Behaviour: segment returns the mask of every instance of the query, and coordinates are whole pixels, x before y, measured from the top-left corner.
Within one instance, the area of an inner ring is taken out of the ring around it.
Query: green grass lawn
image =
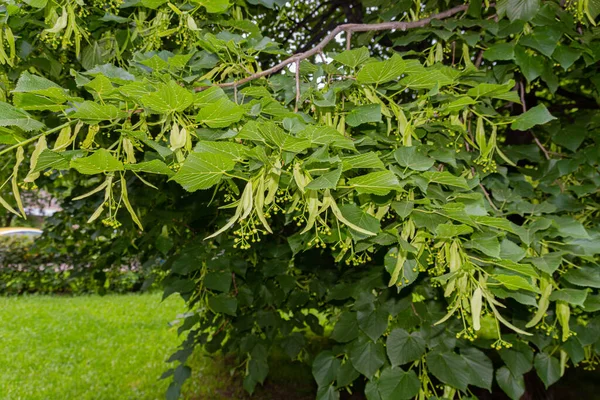
[[[179,343],[175,327],[169,328],[168,323],[176,318],[177,313],[184,311],[184,304],[177,296],[173,296],[161,303],[161,294],[145,294],[141,295],[123,295],[64,297],[39,296],[0,298],[0,400],[85,400],[89,399],[108,400],[130,400],[163,399],[168,382],[157,378],[169,367],[165,361]]]

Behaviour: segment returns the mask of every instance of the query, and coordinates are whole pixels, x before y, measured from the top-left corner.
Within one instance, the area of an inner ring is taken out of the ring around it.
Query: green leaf
[[[162,58],[155,54],[155,55],[148,59],[144,60],[140,62],[141,64],[150,68],[156,72],[163,70],[168,70],[169,65],[167,61],[163,60]]]
[[[342,157],[343,171],[354,169],[384,169],[385,166],[376,153],[372,152],[368,152],[358,155],[354,156]]]
[[[533,292],[540,293],[540,289],[533,285],[525,278],[520,276],[512,275],[493,275],[493,278],[497,280],[510,290],[524,290]]]
[[[32,74],[25,70],[20,77],[13,92],[18,93],[31,93],[49,97],[62,102],[67,99],[67,95],[66,90],[57,84],[43,77]]]
[[[336,169],[328,172],[320,176],[314,180],[309,183],[305,188],[315,190],[326,189],[335,189],[340,178],[342,171],[340,167]]]
[[[354,368],[349,360],[346,360],[341,366],[338,371],[336,378],[336,386],[339,388],[348,386],[352,384],[361,374]]]
[[[198,141],[194,148],[194,152],[201,153],[210,153],[222,155],[230,158],[238,162],[243,161],[246,157],[247,147],[238,143],[228,142],[199,141]]]
[[[405,371],[400,368],[385,368],[382,372],[378,384],[378,389],[382,400],[406,400],[411,399],[419,393],[420,383],[414,371]]]
[[[317,125],[307,125],[306,128],[298,133],[298,138],[307,138],[311,143],[323,146],[329,146],[333,148],[340,148],[350,150],[355,150],[355,148],[352,140],[346,137],[341,133],[335,129],[329,126]]]
[[[163,113],[165,114],[183,111],[192,105],[194,98],[191,92],[184,88],[174,81],[170,81],[169,83],[159,85],[158,90],[149,94],[143,98],[143,105],[159,113]]]
[[[369,123],[380,122],[382,117],[381,112],[381,105],[377,104],[368,104],[370,105],[359,106],[353,109],[347,114],[346,118],[346,122],[349,126],[354,127],[358,126],[365,123]]]
[[[35,110],[46,110],[56,112],[65,110],[67,106],[61,103],[57,105],[57,101],[43,96],[31,93],[14,93],[13,98],[13,105],[18,108],[28,111]]]
[[[470,377],[469,384],[492,391],[491,390],[493,380],[494,370],[491,360],[481,351],[473,347],[467,347],[460,350],[460,356],[466,363]]]
[[[359,310],[357,313],[357,320],[360,328],[372,341],[377,341],[385,331],[387,329],[389,312],[380,307],[372,309],[373,308],[368,308],[365,310]]]
[[[454,352],[436,352],[438,351],[427,354],[426,362],[430,372],[438,379],[444,383],[461,390],[466,390],[470,379],[469,374],[469,368],[465,360]]]
[[[141,0],[142,5],[149,8],[154,9],[155,9],[164,4],[168,2],[168,0]]]
[[[517,45],[515,48],[515,61],[521,70],[521,71],[526,78],[529,83],[541,75],[544,69],[544,65],[540,56],[528,54],[524,47]]]
[[[122,171],[124,170],[123,163],[113,156],[108,150],[101,148],[88,157],[78,158],[71,160],[70,167],[76,169],[79,173],[86,174],[97,174],[109,172]]]
[[[427,171],[421,175],[430,182],[436,183],[444,185],[452,186],[468,190],[469,186],[464,178],[460,176],[456,176],[447,171]]]
[[[96,123],[107,120],[110,121],[127,117],[127,113],[120,110],[115,106],[111,104],[104,105],[90,101],[85,101],[78,105],[75,112],[69,116],[72,118],[76,118],[89,123]]]
[[[590,239],[590,236],[584,227],[580,222],[575,219],[571,217],[564,217],[556,216],[552,218],[553,224],[559,235],[565,238],[586,239]]]
[[[514,80],[510,80],[503,84],[498,84],[482,83],[468,90],[467,93],[470,96],[477,97],[496,97],[504,94],[510,92],[514,88],[515,84]]]
[[[181,168],[172,179],[179,183],[182,187],[188,191],[195,191],[201,189],[207,189],[218,183],[226,172],[234,168],[236,163],[232,158],[220,154],[204,153],[191,153],[187,158]]]
[[[415,208],[411,214],[411,218],[415,224],[418,228],[422,227],[426,227],[431,233],[435,233],[438,225],[442,224],[447,222],[447,218],[438,214],[432,212],[428,212],[420,208]]]
[[[382,196],[388,194],[391,190],[396,190],[400,188],[400,184],[396,175],[392,172],[388,170],[375,172],[353,178],[348,181],[348,185],[355,188],[359,194],[368,193]]]
[[[356,313],[346,311],[341,314],[339,319],[336,324],[331,335],[332,339],[338,342],[343,343],[349,342],[357,338],[358,334],[358,325],[356,315]]]
[[[223,89],[217,86],[213,86],[205,90],[195,93],[194,96],[193,104],[198,107],[205,107],[217,102],[218,101],[223,98],[228,99],[226,94]]]
[[[503,239],[501,243],[500,253],[499,257],[502,259],[506,259],[515,262],[519,262],[524,258],[526,254],[526,250],[525,250],[512,241],[507,239]]]
[[[486,226],[495,228],[509,232],[516,233],[516,231],[513,223],[508,220],[504,218],[493,217],[487,216],[474,216],[473,218],[476,223]]]
[[[159,160],[152,160],[150,161],[137,163],[135,164],[125,164],[124,167],[125,170],[129,170],[137,172],[141,172],[157,174],[161,174],[171,176],[175,173],[163,162]]]
[[[561,66],[565,71],[569,68],[581,57],[582,53],[580,50],[573,48],[569,46],[559,45],[553,52],[552,56]]]
[[[543,352],[536,354],[534,361],[535,368],[537,374],[544,383],[545,387],[547,388],[551,385],[559,380],[561,376],[561,369],[559,360]]]
[[[357,341],[350,350],[350,360],[355,369],[365,376],[370,379],[380,367],[384,365],[385,359],[385,352],[384,347],[380,342],[375,343],[368,340],[363,342]]]
[[[351,68],[355,68],[363,63],[368,60],[370,55],[368,50],[365,46],[358,48],[344,51],[341,53],[333,57],[334,60]]]
[[[426,156],[422,154],[417,151],[416,147],[400,147],[394,152],[394,156],[397,162],[402,166],[413,170],[420,171],[425,171],[432,167],[435,161],[435,160]]]
[[[135,81],[119,87],[117,90],[124,96],[127,98],[130,98],[138,102],[140,102],[147,96],[151,93],[151,87],[147,84],[143,82]]]
[[[400,81],[401,84],[413,89],[431,89],[437,86],[439,88],[454,83],[455,78],[449,74],[443,72],[448,72],[448,70],[444,70],[429,68],[409,75]]]
[[[341,361],[333,355],[332,351],[323,351],[317,355],[317,356],[313,362],[312,369],[312,373],[318,386],[321,387],[329,385],[335,380],[338,370],[341,364]]]
[[[498,352],[500,356],[506,365],[515,376],[521,376],[531,370],[533,366],[533,351],[526,345],[519,344],[510,349],[503,349]]]
[[[447,104],[445,108],[448,112],[458,111],[463,110],[466,106],[475,104],[478,102],[472,98],[467,96],[463,96]]]
[[[377,385],[378,381],[376,380],[372,380],[367,382],[365,386],[364,393],[366,397],[367,400],[382,400],[378,390],[378,386]]]
[[[414,208],[414,202],[412,201],[394,201],[391,205],[392,209],[403,219],[407,218],[411,213]]]
[[[520,400],[522,395],[525,393],[525,383],[522,375],[515,376],[507,367],[503,366],[496,371],[496,379],[501,389],[513,400]]]
[[[535,49],[549,58],[552,56],[562,35],[560,31],[548,26],[542,26],[540,27],[536,27],[531,34],[523,36],[519,40],[519,44],[525,46]]]
[[[587,298],[584,304],[584,310],[587,312],[595,312],[600,311],[600,294],[596,294],[598,295],[591,295],[587,296]]]
[[[318,388],[317,393],[316,400],[339,400],[340,396],[339,392],[338,392],[334,386],[323,386]]]
[[[46,148],[40,155],[34,170],[31,172],[41,172],[49,169],[62,170],[66,170],[70,168],[70,164],[68,160],[59,153],[52,151]]]
[[[353,204],[346,204],[339,207],[343,217],[353,224],[369,232],[371,232],[375,235],[380,229],[380,223],[378,219],[367,213],[357,206]],[[352,234],[357,240],[369,237],[365,234],[357,232],[351,229]]]
[[[165,394],[166,400],[176,400],[180,399],[181,389],[180,385],[179,385],[175,382],[171,382]],[[142,0],[145,1],[155,1],[153,0]]]
[[[510,270],[529,277],[535,278],[539,278],[539,274],[536,271],[531,265],[527,264],[519,264],[511,260],[502,258],[502,254],[500,254],[501,259],[496,262],[499,267]]]
[[[596,266],[582,266],[584,267],[573,268],[568,270],[562,277],[568,282],[574,285],[583,287],[587,287],[600,288],[600,269]]]
[[[361,84],[379,84],[391,81],[396,79],[406,71],[407,63],[399,55],[395,54],[390,59],[383,61],[371,62],[364,65],[357,75],[357,82]]]
[[[192,0],[193,3],[196,3],[206,8],[207,13],[223,13],[229,9],[230,5],[229,0]]]
[[[557,291],[553,291],[550,297],[550,301],[564,301],[570,304],[584,308],[584,304],[588,295],[588,290],[583,290],[563,288],[563,289]]]
[[[562,262],[562,253],[555,252],[553,253],[548,253],[541,257],[533,258],[529,258],[524,260],[531,263],[538,269],[551,275],[558,269]]]
[[[392,331],[388,336],[386,340],[386,346],[387,354],[393,367],[405,364],[417,360],[425,353],[426,347],[424,339],[416,332],[410,334],[403,329],[397,328]]]
[[[296,359],[300,353],[304,348],[306,344],[306,340],[304,336],[299,332],[293,332],[293,333],[282,339],[281,346],[286,354],[292,359]],[[231,274],[228,275],[231,276]]]
[[[398,247],[393,247],[389,249],[384,258],[384,266],[386,270],[391,276],[389,285],[396,285],[399,289],[410,286],[419,276],[419,272],[416,261],[413,259],[409,259],[403,260],[398,253]]]
[[[232,278],[231,276],[231,272],[225,271],[209,271],[204,278],[204,286],[211,290],[215,290],[221,292],[228,292],[231,287]]]
[[[237,138],[266,143],[276,146],[282,151],[297,153],[305,150],[311,146],[310,142],[306,139],[293,136],[286,133],[273,122],[263,122],[259,123],[252,121],[247,123],[236,137]]]
[[[484,52],[484,58],[489,61],[508,60],[514,60],[514,43],[510,43],[497,43],[491,46],[486,50]]]
[[[100,95],[104,95],[113,91],[114,87],[109,79],[102,75],[97,75],[93,80],[83,86],[94,91]]]
[[[438,225],[436,229],[436,236],[442,238],[452,238],[457,237],[460,235],[464,235],[469,234],[473,232],[473,228],[467,225],[462,224],[458,225],[455,225],[449,222],[444,224]]]
[[[540,0],[507,0],[506,14],[511,21],[517,20],[528,21],[534,17],[537,13],[540,7]]]
[[[596,0],[589,0],[587,3],[587,8],[585,12],[587,16],[590,21],[595,21],[598,16],[599,14],[600,16],[600,1]]]
[[[217,313],[228,314],[226,315],[236,316],[236,311],[238,306],[238,302],[236,298],[231,297],[224,293],[217,295],[208,297],[208,304],[211,310]]]
[[[25,111],[18,109],[7,103],[0,102],[0,126],[4,127],[11,126],[16,126],[26,131],[38,130],[44,127],[44,124],[34,119]]]
[[[542,125],[556,118],[549,113],[547,109],[544,104],[539,104],[526,112],[520,115],[515,119],[511,125],[511,128],[515,130],[526,131],[537,125]]]
[[[40,9],[45,7],[47,4],[47,0],[23,0],[24,2],[32,7]]]

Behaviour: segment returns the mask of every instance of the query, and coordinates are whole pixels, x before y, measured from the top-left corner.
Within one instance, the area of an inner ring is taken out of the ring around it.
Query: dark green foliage
[[[363,387],[368,399],[458,397],[474,388],[499,387],[515,400],[525,392],[524,374],[533,369],[547,387],[560,378],[569,364],[593,368],[598,362],[600,331],[598,308],[600,237],[598,194],[600,183],[599,45],[597,1],[502,0],[494,4],[399,1],[305,2],[200,0],[178,3],[144,0],[140,2],[95,2],[87,8],[70,1],[61,6],[43,1],[5,5],[4,103],[0,103],[0,155],[10,157],[4,170],[3,207],[21,215],[19,188],[43,187],[69,205],[72,222],[85,227],[87,255],[113,267],[131,256],[165,274],[165,296],[179,292],[191,310],[180,330],[188,333],[178,353],[167,397],[176,398],[189,371],[183,366],[195,346],[237,355],[248,393],[269,378],[269,354],[281,350],[292,358],[311,363],[320,399],[337,399],[345,388]],[[393,20],[411,23],[388,30],[354,29],[348,51],[335,39],[322,43],[323,59],[313,49],[339,22],[374,23]],[[252,77],[252,72],[268,69],[296,49],[309,52],[287,61],[296,68]]]

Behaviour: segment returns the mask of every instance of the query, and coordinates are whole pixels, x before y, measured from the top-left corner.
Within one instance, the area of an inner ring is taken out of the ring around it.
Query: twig
[[[327,61],[325,57],[323,52],[322,51],[318,53],[321,59],[323,64],[327,64]]]
[[[489,194],[485,188],[480,182],[479,185],[483,192],[487,200],[490,205],[495,211],[499,212],[499,210],[495,205],[492,200]]]
[[[25,145],[33,142],[42,137],[60,130],[63,128],[72,124],[76,121],[72,120],[58,126],[36,135],[23,141],[6,148],[0,150],[0,155],[2,155]]]
[[[352,32],[350,31],[346,31],[346,50],[350,50],[351,48],[351,44]]]
[[[481,49],[478,54],[478,55],[474,64],[476,68],[479,68],[483,60],[483,57],[484,51],[485,50]]]
[[[549,153],[543,145],[539,140],[536,135],[532,133],[534,140],[537,146],[541,149],[544,154],[545,157],[548,161],[551,158]]]
[[[550,160],[550,155],[548,151],[539,140],[536,135],[532,132],[531,133],[537,146],[540,148],[544,155],[547,160]],[[525,98],[525,87],[523,81],[521,81],[520,84],[520,97],[522,105],[522,109],[524,113],[528,110],[527,109]]]
[[[294,112],[298,112],[299,105],[300,99],[300,61],[296,59],[295,67],[296,65],[295,71],[296,95],[296,99]]]
[[[521,80],[519,87],[521,103],[522,103],[522,110],[524,114],[527,110],[527,107],[525,99],[525,87],[523,82]]]
[[[470,138],[472,138],[471,131],[471,119],[469,115],[467,122],[467,136]],[[471,152],[469,142],[468,140],[465,140],[465,148],[467,152]]]
[[[256,79],[271,75],[281,70],[288,65],[311,57],[323,50],[327,44],[333,40],[339,33],[344,32],[348,33],[388,30],[398,30],[405,31],[409,29],[420,28],[428,25],[431,21],[448,18],[468,9],[468,4],[464,4],[417,21],[407,22],[400,22],[396,21],[371,24],[356,24],[352,23],[339,25],[335,28],[319,43],[314,47],[306,51],[292,56],[282,61],[276,65],[270,68],[234,82],[221,83],[213,86],[224,87],[231,87],[235,85],[239,86]],[[196,87],[196,91],[206,90],[210,86]]]
[[[236,282],[236,277],[235,272],[232,272],[232,280],[234,288],[234,295],[237,296],[238,292],[238,290]]]
[[[417,311],[415,307],[413,302],[411,302],[411,307],[414,314],[421,319],[421,317]]]
[[[451,44],[452,50],[452,64],[450,65],[454,66],[455,62],[455,55],[456,45],[456,41],[452,41],[452,46]]]

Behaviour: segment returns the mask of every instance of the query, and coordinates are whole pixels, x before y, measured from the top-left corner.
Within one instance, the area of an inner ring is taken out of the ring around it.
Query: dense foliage
[[[128,292],[151,288],[157,279],[151,268],[144,268],[133,259],[124,261],[120,267],[101,268],[95,259],[82,258],[80,253],[75,253],[77,257],[72,257],[59,251],[52,247],[46,247],[46,239],[41,239],[36,243],[33,238],[11,237],[5,238],[0,236],[0,294],[15,294],[34,293],[41,294],[56,293],[73,294],[119,292]]]
[[[555,383],[571,365],[594,369],[600,358],[600,205],[600,113],[600,30],[596,27],[600,6],[597,0],[500,0],[495,4],[471,2],[356,0],[349,1],[209,0],[170,2],[163,0],[28,1],[4,3],[0,33],[3,91],[0,106],[0,155],[9,161],[2,170],[2,203],[9,212],[23,214],[18,190],[42,187],[62,200],[66,211],[57,216],[65,226],[81,225],[79,240],[108,267],[132,256],[165,272],[165,295],[180,293],[190,309],[180,330],[188,336],[172,360],[182,363],[165,375],[174,377],[167,396],[175,399],[190,370],[184,364],[194,347],[237,354],[246,389],[251,392],[269,375],[268,354],[278,347],[293,359],[311,362],[319,399],[338,399],[341,391],[363,386],[367,399],[455,398],[499,387],[513,400],[525,393],[524,374],[534,370],[546,387]],[[324,350],[313,357],[310,341],[322,335]],[[404,22],[385,26],[351,25],[332,30],[343,22],[371,24],[388,21]],[[66,245],[58,234],[48,239],[59,252]],[[295,51],[306,51],[259,75]]]

